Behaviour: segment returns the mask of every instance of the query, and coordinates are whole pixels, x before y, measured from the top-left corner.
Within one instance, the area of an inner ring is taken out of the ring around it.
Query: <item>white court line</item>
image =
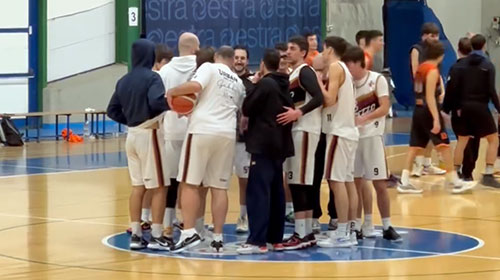
[[[130,225],[124,224],[115,224],[111,223],[95,222],[80,220],[76,220],[60,218],[43,217],[35,216],[19,215],[3,213],[0,213],[0,216],[9,217],[21,218],[32,219],[36,219],[49,221],[54,222],[66,222],[71,223],[88,224],[101,225],[114,226],[127,227]],[[91,219],[93,218],[88,218]]]
[[[0,166],[12,167],[21,168],[29,168],[45,170],[65,171],[73,171],[72,169],[54,168],[47,167],[31,166],[24,165],[10,164],[5,164],[0,162]]]
[[[16,178],[25,177],[36,176],[53,175],[66,174],[77,173],[96,172],[94,171],[112,170],[125,169],[128,167],[124,166],[122,167],[109,167],[97,168],[89,169],[77,170],[73,170],[57,172],[48,172],[32,174],[20,174],[14,175],[0,176],[0,181],[1,179]]]

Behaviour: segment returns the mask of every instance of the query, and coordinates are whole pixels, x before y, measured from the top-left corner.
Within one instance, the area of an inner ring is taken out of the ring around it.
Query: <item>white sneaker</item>
[[[260,254],[264,254],[268,252],[268,250],[267,246],[262,246],[260,247],[255,245],[247,244],[242,244],[241,246],[236,249],[237,253],[243,255]]]
[[[314,219],[313,222],[312,227],[313,233],[318,234],[321,232],[321,225],[318,219]]]
[[[446,170],[444,170],[438,167],[431,164],[432,165],[427,166],[423,166],[422,174],[425,175],[442,175],[446,173]]]
[[[341,236],[335,235],[331,235],[333,236],[329,238],[324,240],[317,243],[318,246],[324,248],[347,248],[352,246],[351,240],[349,235]]]
[[[405,185],[407,186],[401,185],[400,184],[397,188],[398,192],[402,194],[420,194],[424,191],[423,190],[416,187],[410,183],[411,184]]]
[[[450,182],[451,185],[453,185],[452,191],[451,189],[452,194],[461,194],[466,193],[470,191],[476,186],[476,182],[472,181],[473,182],[467,182],[460,180],[455,184],[454,184]]]
[[[367,225],[363,224],[362,229],[362,233],[364,237],[369,238],[374,238],[378,235],[377,234],[373,225]]]
[[[214,224],[209,224],[207,227],[208,230],[213,232],[214,228]]]
[[[236,233],[242,234],[243,233],[247,233],[249,231],[248,224],[248,219],[245,217],[239,217],[237,223],[236,229]]]
[[[413,165],[411,173],[412,178],[413,177],[421,177],[424,169],[423,165],[418,165],[418,164],[414,162]]]
[[[351,232],[350,236],[350,240],[351,246],[357,246],[358,244],[356,233],[357,232],[352,231],[354,232]]]

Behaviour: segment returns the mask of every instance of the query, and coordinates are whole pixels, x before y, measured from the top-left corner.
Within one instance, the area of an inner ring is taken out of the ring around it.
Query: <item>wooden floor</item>
[[[100,242],[104,237],[125,230],[128,223],[128,198],[130,190],[128,174],[126,168],[116,168],[89,171],[67,172],[39,175],[0,177],[0,279],[245,279],[482,279],[500,279],[500,192],[478,188],[472,194],[462,195],[451,195],[441,187],[443,178],[435,177],[422,178],[414,182],[427,190],[422,196],[398,195],[394,189],[390,190],[392,205],[392,223],[398,226],[433,229],[470,235],[484,240],[484,246],[476,250],[459,254],[425,258],[389,261],[363,262],[297,263],[259,263],[204,261],[156,257],[119,251],[105,246]],[[0,148],[0,160],[117,152],[123,149],[123,139],[110,139],[78,145],[56,142],[30,143],[24,148]],[[406,147],[400,146],[387,149],[391,170],[400,170],[405,156]],[[234,179],[230,192],[228,222],[234,223],[239,212],[238,189]],[[322,190],[322,205],[326,206],[327,190],[325,185]],[[381,223],[375,212],[375,224]],[[326,223],[328,218],[324,215],[321,221]]]

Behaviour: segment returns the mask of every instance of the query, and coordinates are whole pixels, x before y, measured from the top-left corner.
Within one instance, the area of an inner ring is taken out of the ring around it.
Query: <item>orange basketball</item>
[[[172,100],[172,110],[180,114],[190,114],[193,110],[197,100],[197,96],[194,94],[188,94],[190,95],[177,96],[173,97]]]

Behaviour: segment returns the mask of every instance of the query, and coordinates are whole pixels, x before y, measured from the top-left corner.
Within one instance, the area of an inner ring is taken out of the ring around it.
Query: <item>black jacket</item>
[[[443,111],[447,113],[459,110],[469,105],[481,104],[487,106],[490,101],[492,101],[497,111],[500,112],[500,104],[495,85],[495,70],[494,66],[488,58],[477,54],[472,54],[459,60],[450,70],[449,79],[447,85],[445,98],[443,106]]]
[[[281,113],[285,112],[284,106],[293,107],[293,102],[289,94],[289,81],[288,75],[274,72],[263,77],[247,95],[243,104],[243,114],[249,118],[249,124],[248,131],[246,135],[246,151],[252,154],[259,154],[267,156],[274,159],[284,159],[294,155],[294,149],[291,131],[292,124],[284,126],[277,123],[277,115]]]
[[[107,109],[107,115],[112,119],[122,124],[132,127],[137,126],[144,122],[157,116],[169,109],[165,97],[165,89],[160,76],[152,70],[155,59],[155,45],[150,41],[144,39],[140,39],[132,45],[132,70],[118,81],[113,95],[112,96]]]

